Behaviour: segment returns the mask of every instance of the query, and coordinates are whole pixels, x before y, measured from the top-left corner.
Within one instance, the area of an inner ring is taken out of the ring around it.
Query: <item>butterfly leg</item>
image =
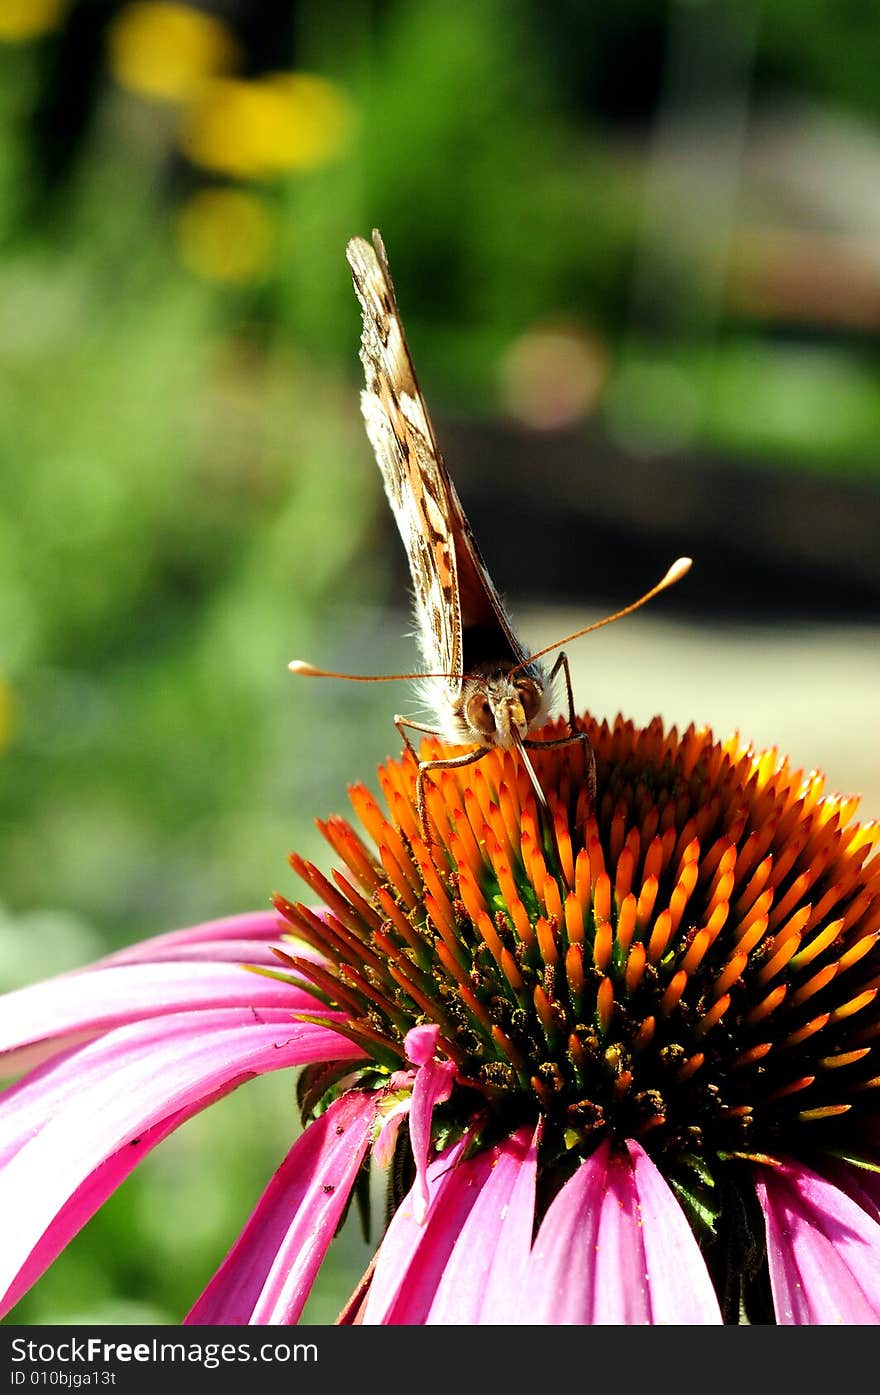
[[[438,737],[444,735],[439,730],[413,721],[400,715],[396,714],[393,720],[404,743],[409,752],[415,757],[416,761],[420,763],[420,758],[407,733],[406,728]]]
[[[421,830],[425,840],[429,845],[433,841],[428,824],[426,800],[424,785],[425,776],[430,770],[459,768],[477,762],[489,753],[492,747],[484,746],[459,756],[419,762],[416,788],[417,794],[417,809]]]
[[[574,735],[576,731],[576,718],[574,705],[573,690],[568,659],[565,651],[561,651],[549,674],[549,682],[552,684],[561,668],[564,673],[567,695],[570,733]]]
[[[416,762],[418,769],[416,780],[416,807],[418,811],[418,820],[425,843],[431,843],[431,831],[428,827],[428,806],[425,800],[425,789],[424,776],[425,770],[441,770],[448,766],[469,766],[472,760],[477,760],[488,751],[488,746],[472,755],[468,752],[466,757],[454,756],[441,760],[422,760],[406,732],[408,727],[410,731],[423,731],[427,737],[442,737],[442,731],[438,731],[436,727],[427,727],[420,721],[410,721],[410,717],[402,717],[398,712],[395,717],[395,726],[402,736],[404,745]]]
[[[597,783],[595,756],[587,732],[572,730],[571,734],[563,737],[545,741],[524,740],[523,745],[529,749],[546,750],[568,746],[578,743],[582,744],[587,755],[587,766],[586,781],[589,800],[591,807],[595,802]]]
[[[565,650],[561,651],[550,672],[549,680],[551,684],[560,670],[564,673],[568,705],[569,736],[547,742],[535,742],[525,741],[524,745],[538,747],[542,746],[557,747],[580,741],[585,747],[588,759],[587,781],[590,803],[594,803],[597,785],[595,756],[587,733],[578,730],[577,725],[569,663]]]

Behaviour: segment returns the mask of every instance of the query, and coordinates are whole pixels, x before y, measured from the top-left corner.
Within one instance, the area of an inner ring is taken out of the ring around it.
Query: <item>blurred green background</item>
[[[867,814],[880,815],[877,610],[880,597],[880,192],[880,10],[844,0],[622,0],[600,3],[266,0],[0,0],[0,985],[9,987],[74,966],[143,935],[266,904],[273,888],[293,894],[288,848],[328,862],[312,819],[345,808],[345,786],[397,748],[390,715],[408,700],[398,689],[297,682],[285,670],[290,657],[367,673],[413,666],[405,562],[359,420],[358,314],[343,253],[347,237],[381,227],[415,358],[442,444],[490,566],[534,648],[633,598],[681,552],[697,559],[693,575],[643,618],[600,634],[572,652],[579,703],[602,714],[714,723],[825,769],[834,787],[863,789]],[[179,1321],[219,1262],[294,1135],[293,1085],[289,1078],[255,1081],[161,1146],[10,1316],[20,1322]],[[349,1226],[305,1318],[330,1322],[371,1253]]]

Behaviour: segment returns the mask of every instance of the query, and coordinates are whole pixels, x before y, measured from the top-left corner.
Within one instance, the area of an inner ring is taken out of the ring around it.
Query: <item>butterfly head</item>
[[[464,678],[454,712],[458,740],[509,749],[518,746],[530,731],[545,720],[548,706],[545,679],[537,664],[526,670],[521,669],[511,672],[509,667],[474,673]]]

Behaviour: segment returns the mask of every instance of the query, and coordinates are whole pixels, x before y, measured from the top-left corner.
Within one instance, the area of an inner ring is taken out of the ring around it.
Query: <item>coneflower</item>
[[[301,903],[275,897],[279,919],[260,914],[159,938],[91,967],[6,997],[0,1028],[13,1072],[37,1049],[42,1060],[0,1099],[1,1289],[7,1311],[140,1158],[183,1120],[255,1072],[303,1065],[298,1092],[305,1127],[188,1320],[201,1323],[296,1322],[341,1215],[362,1181],[368,1157],[388,1169],[391,1218],[371,1266],[339,1320],[369,1323],[860,1323],[880,1320],[880,1134],[878,1122],[880,827],[853,822],[858,800],[825,795],[823,777],[704,730],[584,720],[597,763],[594,799],[581,743],[531,753],[549,806],[540,810],[516,753],[492,751],[479,764],[435,772],[427,783],[428,836],[416,814],[416,762],[409,753],[378,771],[384,807],[364,785],[349,791],[362,833],[339,817],[319,824],[341,865],[328,876],[294,854],[290,861],[311,892]]]

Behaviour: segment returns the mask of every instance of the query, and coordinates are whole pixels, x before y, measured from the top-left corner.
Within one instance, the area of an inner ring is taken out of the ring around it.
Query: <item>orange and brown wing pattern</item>
[[[441,456],[410,356],[381,236],[374,230],[372,245],[357,237],[348,242],[347,255],[364,318],[360,354],[367,381],[360,400],[366,427],[409,560],[423,660],[430,671],[448,674],[450,696],[458,695],[464,673],[464,631],[498,631],[497,659],[507,650],[516,661],[526,658],[483,563],[459,499]]]
[[[440,455],[408,350],[381,238],[375,232],[373,246],[358,237],[348,242],[347,255],[364,318],[360,354],[367,381],[360,401],[367,430],[409,561],[423,658],[429,671],[457,676],[456,690],[463,672],[462,632],[455,547],[449,503],[451,485]]]

